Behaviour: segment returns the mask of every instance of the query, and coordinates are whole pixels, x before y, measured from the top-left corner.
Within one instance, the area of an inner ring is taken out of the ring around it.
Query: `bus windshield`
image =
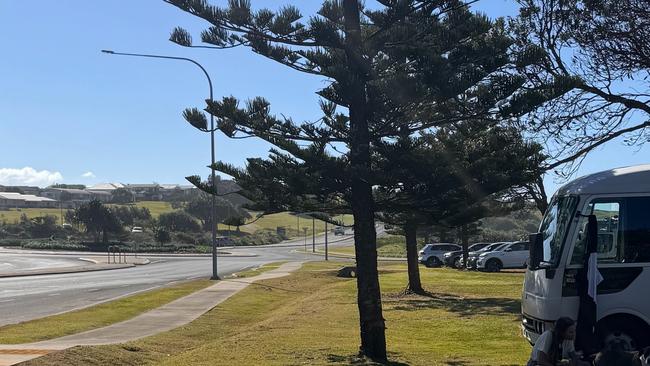
[[[552,200],[542,221],[540,231],[543,237],[543,253],[542,262],[545,266],[554,267],[558,265],[569,225],[573,216],[578,202],[578,198],[574,196],[555,196]]]

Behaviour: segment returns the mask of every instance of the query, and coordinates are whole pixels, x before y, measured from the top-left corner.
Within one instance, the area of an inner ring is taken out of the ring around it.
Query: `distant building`
[[[135,196],[136,200],[143,201],[158,201],[162,200],[163,196],[161,192],[162,188],[159,184],[154,183],[152,184],[127,184],[125,188],[129,189]]]
[[[35,186],[1,186],[0,184],[0,192],[10,192],[23,194],[28,195],[36,195],[36,196],[40,194],[40,188]]]
[[[100,191],[93,192],[93,191],[78,189],[54,188],[47,188],[42,191],[42,196],[61,202],[64,207],[69,208],[75,208],[80,206],[81,204],[89,202],[93,200],[98,200],[102,202],[109,202],[111,198],[111,193]]]
[[[8,209],[9,208],[55,208],[59,207],[59,203],[55,200],[46,197],[42,197],[34,195],[28,195],[12,192],[0,192],[0,208]]]
[[[120,188],[124,188],[126,187],[124,184],[120,183],[100,183],[89,187],[87,187],[87,190],[93,192],[99,191],[111,193],[113,191]]]

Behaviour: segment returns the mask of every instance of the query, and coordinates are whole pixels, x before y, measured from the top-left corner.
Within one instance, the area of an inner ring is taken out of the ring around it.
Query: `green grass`
[[[53,216],[57,217],[57,222],[60,223],[61,210],[57,208],[23,208],[18,210],[14,209],[6,210],[0,210],[0,223],[15,224],[19,223],[20,217],[23,213],[27,215],[28,218],[31,218],[41,216]],[[64,209],[63,211],[64,215],[67,210]]]
[[[115,364],[198,365],[226,364],[231,365],[348,365],[356,362],[355,356],[358,351],[358,317],[356,299],[356,280],[336,278],[333,271],[344,263],[308,263],[301,271],[287,277],[265,281],[249,287],[190,324],[162,334],[121,345],[77,347],[33,361],[29,365]],[[519,302],[522,274],[489,274],[440,269],[422,269],[422,281],[432,297],[399,295],[406,282],[405,266],[401,265],[382,267],[381,281],[389,358],[396,364],[419,365],[523,365],[531,349],[519,333]]]
[[[275,231],[277,227],[285,227],[291,236],[295,236],[297,232],[297,228],[300,228],[300,235],[303,235],[303,228],[307,227],[308,229],[307,233],[311,236],[312,230],[312,222],[311,218],[299,217],[287,212],[266,215],[254,222],[252,222],[256,217],[256,213],[251,213],[251,223],[240,227],[241,231],[249,233],[266,229]],[[315,220],[314,225],[316,233],[323,233],[325,229],[325,222],[320,220]],[[342,219],[346,225],[351,225],[353,221],[352,215],[343,215],[342,214]],[[328,224],[328,229],[333,229],[334,225]],[[336,219],[340,220],[341,216],[337,216]]]
[[[391,235],[383,237],[377,239],[377,252],[379,257],[398,258],[406,258],[406,251],[405,240],[403,236],[395,235]],[[355,251],[353,246],[347,246],[345,247],[337,247],[329,251],[333,254],[337,254],[355,256]],[[423,243],[418,243],[418,251],[423,245]]]
[[[171,203],[162,201],[139,201],[134,204],[110,204],[110,206],[135,206],[141,208],[148,208],[153,218],[158,218],[161,214],[176,211],[176,209],[172,208]]]
[[[57,217],[57,223],[61,214],[61,209],[57,208],[24,208],[19,211],[15,209],[11,209],[7,211],[3,210],[0,210],[0,222],[6,221],[7,224],[11,224],[18,223],[20,218],[21,214],[25,213],[29,219],[38,216],[44,216],[48,215]],[[149,209],[152,215],[152,217],[157,218],[160,214],[174,211],[169,202],[153,201],[143,201],[134,203],[136,207],[145,207]],[[64,215],[67,209],[63,209],[63,213]]]
[[[279,267],[286,262],[273,262],[275,263],[270,263],[254,268],[244,271],[235,273],[227,278],[246,278],[255,276],[271,270],[279,268]]]
[[[215,283],[208,280],[196,280],[169,287],[161,288],[141,293],[76,311],[6,326],[0,327],[0,344],[15,344],[33,342],[59,337],[105,326],[128,319],[147,311],[158,307]]]

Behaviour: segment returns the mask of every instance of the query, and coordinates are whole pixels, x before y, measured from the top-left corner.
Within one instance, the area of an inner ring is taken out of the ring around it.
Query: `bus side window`
[[[650,197],[631,197],[626,200],[624,215],[622,222],[623,228],[623,237],[624,245],[620,254],[621,262],[630,263],[650,263]]]
[[[620,206],[618,202],[594,202],[589,205],[589,208],[585,214],[593,214],[596,216],[598,225],[598,258],[600,263],[609,262],[618,262],[619,250],[618,246],[620,233],[618,224],[619,222]],[[584,260],[584,253],[586,245],[586,226],[588,221],[586,217],[580,217],[578,224],[579,230],[577,239],[574,248],[571,260],[571,264],[582,264]]]

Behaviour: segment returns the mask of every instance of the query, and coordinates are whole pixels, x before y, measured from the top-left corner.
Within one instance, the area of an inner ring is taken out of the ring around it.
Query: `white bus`
[[[610,170],[578,178],[559,189],[552,199],[540,227],[535,243],[531,249],[531,259],[526,273],[522,297],[522,332],[532,344],[543,331],[550,328],[555,320],[562,316],[578,319],[579,298],[577,294],[576,275],[582,267],[586,243],[588,215],[595,215],[597,220],[598,268],[604,279],[597,288],[597,313],[596,336],[601,345],[614,340],[624,342],[631,350],[650,345],[650,164]]]

